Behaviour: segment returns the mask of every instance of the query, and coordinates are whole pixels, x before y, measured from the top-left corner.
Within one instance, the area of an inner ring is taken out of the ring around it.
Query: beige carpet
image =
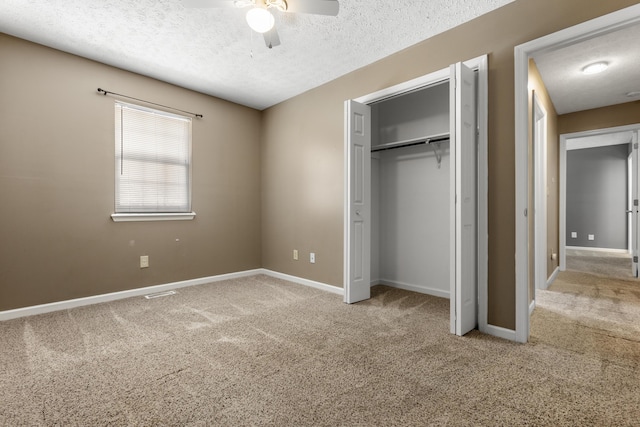
[[[595,356],[603,361],[637,367],[640,356],[640,282],[632,279],[620,279],[575,271],[566,271],[560,273],[547,291],[536,290],[536,307],[532,321],[532,343],[540,342]]]
[[[256,276],[179,290],[178,295],[151,300],[137,298],[0,323],[0,426],[76,425],[89,426],[141,425],[202,426],[208,425],[345,426],[483,426],[508,425],[633,426],[640,420],[640,358],[638,341],[630,339],[622,350],[617,342],[586,340],[599,347],[597,351],[563,346],[563,338],[574,335],[575,329],[553,328],[554,317],[547,319],[534,314],[534,331],[543,328],[559,338],[548,342],[539,338],[524,346],[473,332],[463,338],[448,334],[448,300],[385,287],[374,287],[371,301],[345,306],[339,296],[263,276]]]
[[[632,278],[632,263],[631,256],[625,253],[596,251],[586,250],[566,249],[566,270],[578,271],[613,277],[624,278]]]

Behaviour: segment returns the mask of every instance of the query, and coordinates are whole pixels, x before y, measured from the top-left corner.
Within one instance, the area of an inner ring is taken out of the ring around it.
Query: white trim
[[[566,249],[573,250],[591,251],[600,252],[607,252],[625,254],[629,254],[628,249],[611,248],[593,247],[568,246],[566,246]]]
[[[406,290],[429,295],[449,299],[450,297],[450,293],[451,292],[424,286],[420,286],[401,282],[388,280],[384,279],[381,279],[376,281],[374,285],[383,285],[395,288]]]
[[[261,269],[261,273],[272,277],[281,279],[296,283],[302,285],[314,288],[328,292],[340,295],[344,295],[344,289],[333,285],[329,285],[324,283],[298,277],[266,269]]]
[[[588,137],[592,136],[605,135],[613,133],[618,133],[631,132],[640,129],[640,122],[635,124],[627,125],[611,127],[607,128],[601,128],[593,130],[584,131],[569,133],[561,134],[560,137],[564,137],[565,140],[572,139]],[[605,146],[609,144],[604,143],[597,146]],[[565,149],[570,150],[569,147]],[[619,145],[620,143],[614,144]]]
[[[560,138],[559,167],[559,246],[559,268],[562,272],[566,270],[566,192],[566,170],[567,166],[566,139],[562,134]]]
[[[593,141],[589,140],[588,142],[581,141],[577,138],[572,138],[567,141],[567,145],[566,150],[569,151],[586,149],[603,147],[621,145],[628,145],[631,141],[631,136],[628,141],[624,142],[612,138],[611,140],[599,140]]]
[[[547,111],[541,103],[539,94],[532,93],[533,107],[533,119],[532,124],[533,130],[534,174],[534,207],[533,212],[534,216],[535,230],[545,230],[545,232],[534,232],[535,249],[534,278],[535,288],[544,290],[547,278],[547,252],[548,248],[547,235],[547,195],[548,191],[547,186],[547,145],[548,141],[547,136]]]
[[[549,289],[548,288],[556,279],[560,271],[559,267],[556,267],[551,275],[547,281],[545,290],[546,289]]]
[[[529,316],[531,316],[534,310],[536,305],[535,300],[532,300],[530,304],[529,305]]]
[[[110,216],[114,222],[148,221],[155,221],[178,220],[192,220],[196,216],[196,212],[190,212],[188,213],[115,213]]]
[[[378,91],[354,99],[354,101],[364,104],[369,104],[381,101],[385,99],[394,97],[405,93],[424,88],[448,81],[450,78],[450,71],[448,67],[416,78]],[[478,64],[470,65],[464,63],[472,68]],[[470,63],[475,60],[471,60]]]
[[[528,252],[527,219],[525,212],[527,208],[528,190],[528,165],[527,161],[528,121],[528,61],[531,55],[545,51],[550,51],[610,32],[640,22],[640,3],[554,33],[514,47],[515,85],[515,205],[515,222],[516,240],[515,244],[516,268],[516,302],[515,307],[516,341],[521,342],[527,342],[529,334],[528,297]]]
[[[187,280],[111,293],[50,303],[3,311],[0,311],[0,322],[13,319],[41,314],[119,300],[139,296],[143,296],[172,290],[187,287],[200,285],[233,279],[253,276],[261,274],[280,279],[341,295],[344,293],[342,288],[265,269],[257,269]]]
[[[528,277],[528,175],[529,171],[528,162],[528,64],[529,54],[520,46],[515,46],[515,62],[515,181],[515,235],[516,239],[515,246],[515,278],[516,282],[515,297],[515,320],[516,328],[515,333],[516,341],[524,343],[528,341],[529,333],[529,319],[528,312],[529,300]]]
[[[489,237],[488,218],[488,191],[489,187],[488,180],[488,67],[488,55],[480,56],[477,66],[478,72],[477,105],[484,108],[477,108],[478,114],[478,151],[478,171],[477,182],[478,186],[477,205],[478,212],[477,225],[477,258],[478,265],[477,269],[478,315],[478,330],[486,330],[488,323],[488,244]]]
[[[512,341],[516,341],[516,331],[508,329],[493,325],[487,324],[484,328],[480,330],[480,332],[501,338]]]
[[[350,144],[349,111],[349,101],[345,100],[343,110],[343,127],[344,125],[343,136],[344,140],[343,145],[343,174],[344,178],[343,183],[344,186],[343,191],[343,289],[347,289],[350,285],[350,279],[351,275],[350,266],[351,262],[350,257],[350,233],[351,227],[350,210],[351,206],[350,201],[351,196],[350,179],[351,168],[350,165]],[[344,293],[346,299],[347,292]]]
[[[193,286],[225,280],[251,276],[262,273],[262,269],[255,269],[241,272],[212,276],[169,283],[98,295],[56,302],[3,311],[0,311],[0,321],[46,313],[107,302],[171,290],[180,288]]]

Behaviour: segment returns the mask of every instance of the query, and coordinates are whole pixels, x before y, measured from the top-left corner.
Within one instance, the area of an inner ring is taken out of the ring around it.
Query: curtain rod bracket
[[[148,101],[133,97],[113,92],[98,88],[97,91],[105,96],[109,94],[129,99],[132,99],[141,102],[177,111],[191,115],[197,118],[203,118],[203,114],[194,113],[187,111],[164,105]]]

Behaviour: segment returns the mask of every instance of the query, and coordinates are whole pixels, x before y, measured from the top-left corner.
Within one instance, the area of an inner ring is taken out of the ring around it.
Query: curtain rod
[[[126,98],[153,105],[158,106],[176,111],[178,111],[195,116],[197,118],[203,118],[203,115],[179,109],[156,103],[125,95],[113,92],[99,88],[96,90],[104,95],[110,94]]]

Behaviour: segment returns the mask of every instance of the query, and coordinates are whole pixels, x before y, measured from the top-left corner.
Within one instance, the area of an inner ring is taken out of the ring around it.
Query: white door
[[[639,212],[638,200],[639,198],[639,188],[640,174],[638,173],[639,161],[638,138],[638,134],[640,131],[634,131],[632,139],[632,177],[631,188],[633,203],[631,207],[631,215],[632,257],[632,273],[633,277],[638,277],[638,259],[639,253],[638,249],[640,240],[640,227],[638,226]]]
[[[472,70],[461,63],[451,65],[450,95],[451,127],[451,157],[452,161],[451,174],[451,263],[450,286],[451,295],[450,306],[450,317],[451,332],[462,336],[477,326],[477,144],[476,101],[475,76]]]
[[[371,107],[348,99],[345,103],[345,131],[346,149],[345,158],[346,164],[345,172],[346,188],[345,213],[346,217],[344,233],[345,237],[344,302],[353,303],[370,298],[370,290],[371,190]]]

